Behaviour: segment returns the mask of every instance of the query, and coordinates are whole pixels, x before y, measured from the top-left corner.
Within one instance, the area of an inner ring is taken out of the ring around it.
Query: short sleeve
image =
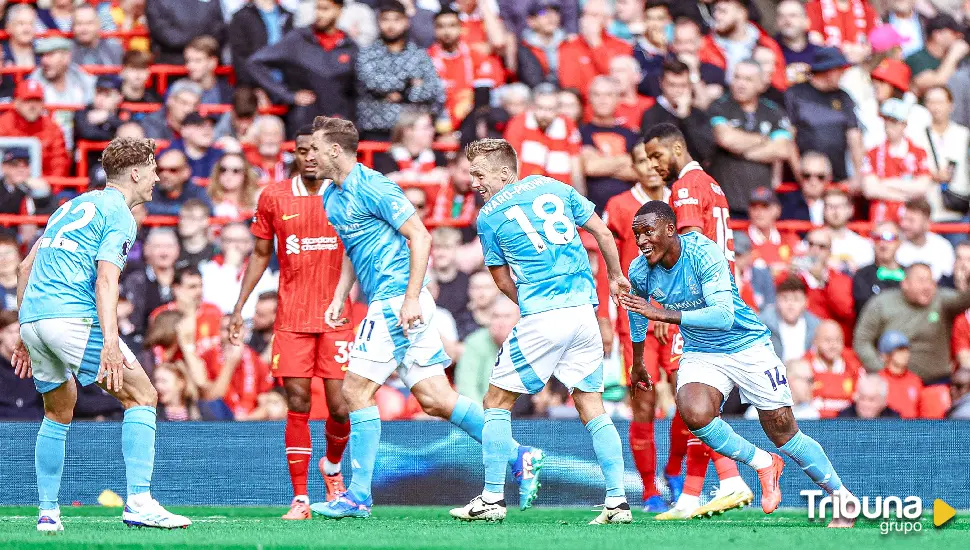
[[[859,128],[859,122],[855,113],[856,109],[856,105],[851,96],[843,91],[842,93],[843,99],[843,105],[842,107],[846,117],[846,125],[847,129]]]
[[[780,107],[772,107],[770,110],[772,118],[772,130],[768,138],[772,140],[780,139],[793,140],[793,135],[791,129],[791,124],[786,114],[782,111]]]
[[[505,265],[508,263],[501,248],[496,234],[494,230],[487,222],[480,218],[477,225],[478,227],[479,238],[483,251],[484,263],[488,267]]]
[[[678,231],[687,227],[704,227],[704,214],[700,195],[689,183],[693,178],[689,174],[674,184],[670,198],[670,205],[674,211],[677,219],[677,227]]]
[[[108,261],[123,270],[127,262],[127,256],[135,237],[135,222],[129,211],[118,208],[113,208],[105,213],[103,233],[95,261]]]
[[[568,205],[572,213],[573,218],[577,226],[583,226],[593,214],[595,209],[595,205],[585,197],[584,197],[573,187],[566,186],[566,191],[568,195]]]
[[[703,295],[706,299],[716,293],[725,291],[732,292],[732,286],[729,265],[719,247],[713,241],[702,244],[694,258],[694,269],[699,275]]]
[[[272,239],[273,233],[272,220],[275,214],[274,207],[276,202],[270,193],[265,192],[260,195],[251,227],[252,234],[257,238],[267,240]]]
[[[416,211],[399,186],[383,176],[372,185],[368,185],[361,195],[361,199],[371,213],[387,222],[397,231]]]
[[[728,119],[724,110],[725,101],[716,101],[708,108],[708,114],[710,118],[710,123],[712,128],[728,122]]]
[[[877,149],[873,149],[866,153],[863,159],[860,172],[864,175],[874,174],[873,166],[875,165],[875,158],[877,154]]]

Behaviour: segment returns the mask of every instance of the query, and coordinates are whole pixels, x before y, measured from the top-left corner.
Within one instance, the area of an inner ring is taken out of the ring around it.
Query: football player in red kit
[[[334,330],[325,321],[325,312],[332,299],[342,269],[343,246],[326,217],[321,196],[328,181],[316,180],[316,165],[307,165],[306,159],[313,131],[308,127],[300,130],[296,138],[296,175],[292,180],[275,183],[264,189],[259,198],[252,232],[256,239],[255,251],[248,264],[230,327],[230,335],[234,344],[240,341],[243,321],[240,312],[266,268],[273,253],[275,237],[280,268],[279,303],[275,326],[271,369],[274,376],[281,378],[287,395],[288,411],[285,432],[286,453],[294,494],[290,509],[282,519],[300,520],[311,518],[307,485],[308,471],[312,453],[312,441],[308,422],[311,408],[311,381],[315,376],[323,379],[329,415],[326,425],[326,456],[319,461],[329,501],[345,490],[340,465],[350,433],[347,405],[341,393],[344,372],[354,338],[353,323]]]

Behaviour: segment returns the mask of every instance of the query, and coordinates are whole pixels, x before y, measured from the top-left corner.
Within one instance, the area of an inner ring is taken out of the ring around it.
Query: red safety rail
[[[19,225],[45,225],[49,217],[46,215],[26,215],[0,214],[0,227],[7,227]],[[143,226],[175,226],[178,222],[178,216],[147,216],[142,223]],[[425,225],[430,228],[443,226],[462,227],[467,226],[471,220],[453,219],[455,220],[426,220]],[[227,218],[214,217],[209,219],[212,226],[220,226],[235,220]]]
[[[115,31],[100,31],[99,36],[104,39],[112,39],[116,38],[125,40],[133,38],[145,37],[146,38],[150,37],[148,30]],[[59,36],[69,38],[73,38],[73,33],[69,32],[64,32],[56,30],[47,30],[36,34],[36,38],[43,38]],[[0,40],[6,41],[10,37],[5,30],[0,30]],[[26,3],[15,1],[11,3]]]
[[[387,142],[379,142],[361,141],[358,147],[358,158],[361,163],[372,168],[374,153],[381,152],[385,152],[389,150],[391,144]],[[460,148],[458,144],[450,143],[436,142],[432,144],[432,149],[438,151],[449,152],[456,151]]]
[[[88,163],[88,157],[90,153],[104,150],[110,142],[106,141],[96,141],[78,140],[75,146],[75,150],[78,157],[77,166],[77,173],[83,177],[87,175],[89,170]],[[156,144],[156,154],[169,146],[170,142],[167,140],[155,140]]]
[[[155,88],[162,96],[166,93],[171,77],[187,76],[187,70],[184,66],[155,64],[149,68],[150,75],[155,79]],[[19,82],[36,69],[36,67],[8,66],[10,67],[0,67],[0,74],[8,74],[13,76],[15,82]],[[83,65],[79,68],[88,73],[93,75],[120,74],[122,66]],[[234,85],[236,80],[235,72],[232,66],[218,66],[215,71],[216,76],[226,76],[230,83]]]

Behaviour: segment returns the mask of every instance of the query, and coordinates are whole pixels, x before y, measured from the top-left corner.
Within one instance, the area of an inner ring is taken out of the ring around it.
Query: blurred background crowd
[[[433,320],[456,364],[448,371],[460,393],[481,400],[496,353],[518,318],[516,306],[501,298],[484,265],[473,223],[482,199],[472,192],[461,146],[481,137],[505,137],[520,154],[520,175],[545,174],[575,186],[609,217],[610,204],[638,205],[664,185],[659,177],[638,175],[629,154],[641,130],[663,121],[677,124],[687,136],[689,152],[718,180],[729,201],[741,294],[772,330],[775,349],[789,366],[788,377],[799,418],[970,418],[970,129],[970,47],[967,42],[970,2],[954,0],[503,0],[113,0],[0,1],[0,226],[0,419],[40,419],[43,406],[30,381],[17,380],[8,362],[19,330],[16,309],[16,266],[40,233],[44,217],[79,192],[105,185],[98,154],[115,135],[156,138],[159,181],[153,201],[135,211],[141,230],[122,279],[121,328],[159,390],[160,419],[283,419],[286,400],[270,373],[277,274],[269,270],[242,312],[248,324],[247,346],[230,346],[225,330],[254,241],[248,227],[261,188],[299,173],[307,152],[307,125],[319,114],[354,120],[362,133],[361,160],[400,184],[433,233],[432,289],[440,307]],[[625,373],[615,332],[616,307],[601,306],[608,400],[616,417],[630,416]],[[517,417],[575,417],[565,387],[554,385],[517,406]],[[384,419],[418,418],[421,410],[403,387],[392,382],[377,394]],[[120,418],[121,407],[94,385],[81,391],[76,418]],[[659,415],[671,413],[670,388],[660,383]],[[320,391],[314,401],[314,418],[327,414]],[[745,406],[734,398],[724,414],[745,414]],[[600,270],[595,243],[589,239],[592,266]]]

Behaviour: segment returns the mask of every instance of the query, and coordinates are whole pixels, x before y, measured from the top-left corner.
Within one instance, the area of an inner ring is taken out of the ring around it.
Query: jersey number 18
[[[561,198],[552,194],[544,194],[537,197],[531,205],[534,214],[543,222],[542,227],[546,240],[553,244],[564,245],[572,241],[576,234],[575,226],[565,214],[565,206]],[[516,222],[527,236],[537,252],[544,252],[547,247],[537,230],[529,220],[521,206],[516,205],[508,209],[505,213],[507,218]],[[545,208],[550,203],[553,207],[553,212],[547,212]]]

